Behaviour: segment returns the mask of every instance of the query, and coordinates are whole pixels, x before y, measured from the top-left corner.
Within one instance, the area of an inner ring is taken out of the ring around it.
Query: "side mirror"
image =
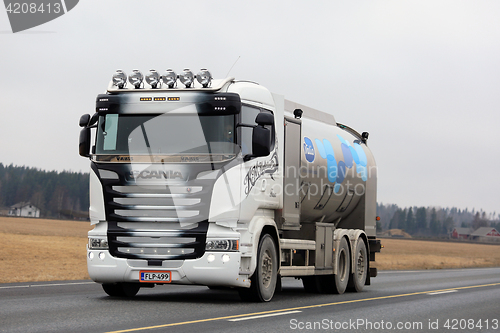
[[[262,126],[269,125],[273,125],[274,123],[274,116],[271,114],[262,112],[257,115],[255,121],[257,124]]]
[[[80,127],[84,127],[88,126],[89,123],[91,118],[89,114],[85,114],[80,117],[79,125]]]
[[[91,155],[89,154],[90,148],[90,128],[83,128],[80,133],[79,144],[79,152],[80,156],[84,157],[88,157]]]
[[[253,128],[252,141],[252,145],[253,157],[257,157],[266,156],[270,154],[271,148],[271,131],[267,128],[259,125]]]
[[[253,128],[252,141],[252,145],[253,157],[257,157],[266,156],[270,154],[271,148],[271,131],[263,126],[274,124],[274,116],[269,113],[259,113],[256,117],[255,121],[258,125]]]

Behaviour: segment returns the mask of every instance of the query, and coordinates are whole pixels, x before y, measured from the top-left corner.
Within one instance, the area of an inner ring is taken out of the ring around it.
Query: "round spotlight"
[[[215,256],[214,254],[210,254],[207,256],[207,260],[209,263],[214,261],[215,260]]]
[[[138,70],[133,70],[133,73],[129,75],[129,82],[136,88],[140,88],[141,85],[144,77],[143,78],[143,74]]]
[[[91,261],[94,257],[94,253],[93,252],[89,252],[88,255],[88,256]]]
[[[199,73],[196,76],[197,81],[205,88],[207,88],[211,83],[212,77],[210,72],[206,69],[201,69]]]
[[[221,261],[225,263],[228,262],[230,260],[230,256],[227,254],[223,254],[221,258],[223,260]]]
[[[171,69],[167,69],[164,75],[162,77],[164,85],[165,83],[169,88],[173,88],[176,84],[177,80],[177,76],[175,72]]]
[[[157,87],[160,82],[160,77],[159,73],[155,70],[154,71],[153,69],[149,71],[151,72],[147,74],[145,78],[146,82],[154,89],[157,88]]]
[[[184,69],[184,70],[179,76],[179,78],[182,84],[183,84],[187,87],[185,88],[190,88],[194,81],[194,76],[192,72],[188,69]]]
[[[114,85],[121,89],[125,87],[127,82],[127,75],[121,70],[117,70],[115,74],[114,73],[112,79],[113,85]]]
[[[105,258],[105,253],[101,252],[100,252],[98,256],[99,256],[99,259],[104,260]]]

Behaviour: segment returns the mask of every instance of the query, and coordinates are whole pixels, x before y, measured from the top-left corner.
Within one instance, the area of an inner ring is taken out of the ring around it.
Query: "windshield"
[[[201,115],[193,112],[188,113],[142,114],[109,114],[100,116],[99,121],[96,142],[96,155],[150,155],[154,156],[189,155],[204,156],[218,154],[236,154],[236,146],[234,142],[234,131],[235,115]]]

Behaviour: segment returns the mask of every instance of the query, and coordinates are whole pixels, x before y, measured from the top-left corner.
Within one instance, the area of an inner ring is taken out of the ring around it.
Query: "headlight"
[[[169,88],[173,88],[176,84],[177,80],[177,76],[175,72],[171,69],[167,69],[165,73],[162,77],[163,83],[167,85]]]
[[[182,84],[183,84],[187,87],[185,88],[190,88],[194,81],[194,76],[192,72],[188,69],[184,69],[184,70],[179,76],[179,78]]]
[[[100,249],[107,249],[109,248],[107,239],[99,238],[89,238],[88,245],[89,250]]]
[[[153,70],[150,70],[150,74],[149,72],[146,76],[146,81],[153,89],[157,88],[157,87],[160,82],[160,76],[157,71]]]
[[[206,246],[205,250],[208,251],[238,251],[239,247],[239,241],[237,240],[210,240],[206,242]]]
[[[113,75],[112,79],[113,85],[117,86],[120,89],[124,88],[127,82],[127,75],[121,70],[117,70],[115,74]]]
[[[144,77],[143,78],[143,74],[138,70],[133,70],[133,73],[129,75],[129,82],[136,88],[140,88],[141,85]]]
[[[212,78],[211,73],[206,69],[201,69],[199,73],[196,76],[198,82],[205,88],[206,88],[210,85]]]

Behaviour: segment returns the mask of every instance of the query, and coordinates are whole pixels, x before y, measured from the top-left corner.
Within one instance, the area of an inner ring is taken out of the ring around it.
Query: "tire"
[[[350,273],[350,255],[349,246],[347,242],[346,238],[343,237],[340,243],[339,247],[336,252],[337,254],[337,261],[336,259],[337,267],[337,272],[334,276],[332,287],[333,293],[339,294],[343,294],[346,290],[349,279]]]
[[[270,234],[264,234],[261,238],[259,243],[257,257],[257,265],[254,273],[251,278],[251,288],[240,288],[239,291],[240,297],[245,301],[268,302],[271,300],[276,290],[278,270],[278,258],[274,240]]]
[[[337,256],[337,274],[325,275],[318,275],[313,277],[316,281],[317,288],[319,293],[336,294],[343,294],[347,287],[349,279],[350,273],[350,254],[348,242],[345,238],[342,238],[339,247],[335,252]]]
[[[357,292],[361,292],[366,282],[368,271],[368,259],[366,245],[363,239],[359,238],[355,251],[353,254],[355,258],[355,263],[353,268],[352,266],[352,273],[349,280],[348,287],[349,291]]]
[[[102,284],[102,287],[105,292],[110,296],[115,297],[131,297],[135,296],[138,292],[141,286],[137,283],[114,283],[112,284]]]

